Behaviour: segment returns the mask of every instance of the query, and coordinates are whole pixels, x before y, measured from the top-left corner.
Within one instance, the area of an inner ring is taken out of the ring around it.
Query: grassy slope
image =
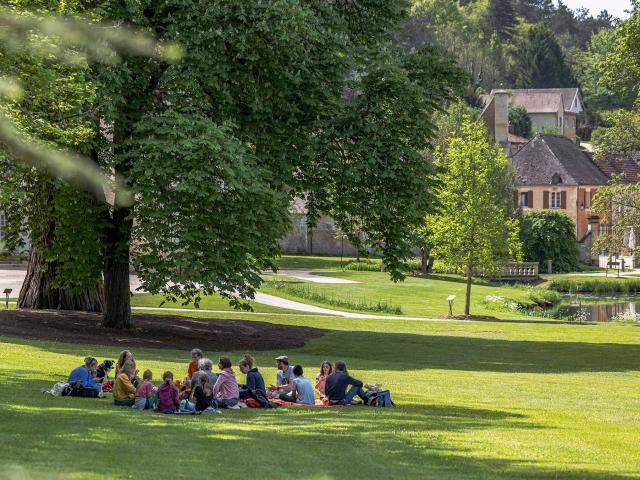
[[[382,272],[328,271],[318,273],[361,282],[360,284],[313,284],[311,288],[324,292],[338,298],[367,299],[372,301],[383,300],[402,307],[403,314],[411,316],[438,317],[448,313],[447,297],[452,294],[457,296],[454,305],[454,313],[463,313],[466,284],[458,279],[445,280],[408,277],[402,282],[395,283],[391,281],[388,274]],[[492,310],[485,307],[482,302],[486,295],[500,295],[520,301],[527,302],[527,290],[523,287],[497,287],[482,285],[472,285],[472,314],[481,315],[491,315],[500,318],[529,318],[522,314]],[[262,288],[264,292],[296,300],[304,301],[265,284]],[[303,282],[303,280],[287,279],[283,281]],[[307,304],[315,302],[304,300]]]
[[[302,317],[272,317],[274,323],[302,324],[337,330],[299,350],[287,352],[294,361],[304,364],[310,377],[323,359],[346,359],[355,375],[369,381],[380,381],[390,387],[399,406],[394,409],[282,409],[275,411],[231,411],[220,417],[172,417],[112,407],[107,400],[61,399],[40,396],[38,390],[62,378],[86,353],[113,358],[118,353],[116,348],[80,346],[0,338],[0,465],[4,465],[0,479],[16,474],[41,478],[44,474],[69,478],[126,478],[143,470],[150,478],[180,478],[208,471],[221,478],[251,478],[264,471],[271,477],[344,478],[357,470],[360,476],[382,478],[440,478],[463,479],[494,478],[637,478],[640,470],[639,444],[640,338],[636,327],[603,325],[595,326],[493,322],[479,323],[359,320]],[[151,368],[157,377],[168,368],[181,375],[186,368],[188,352],[136,350],[140,369]],[[279,352],[260,352],[257,357],[268,382],[273,380],[272,358]],[[235,361],[241,352],[231,352]],[[206,352],[214,358],[219,352]]]

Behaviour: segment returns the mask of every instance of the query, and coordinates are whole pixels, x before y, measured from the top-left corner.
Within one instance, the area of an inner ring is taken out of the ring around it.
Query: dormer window
[[[552,178],[551,183],[555,185],[556,184],[562,184],[563,182],[562,177],[558,174],[557,173],[552,176]]]

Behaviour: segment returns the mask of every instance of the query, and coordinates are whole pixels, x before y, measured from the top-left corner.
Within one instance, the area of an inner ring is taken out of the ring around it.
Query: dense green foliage
[[[517,46],[518,55],[514,62],[513,71],[513,86],[517,88],[547,88],[570,87],[576,86],[576,81],[570,69],[566,63],[562,50],[553,32],[543,25],[535,25],[528,30]]]
[[[91,198],[83,213],[74,199],[73,220],[84,226],[71,237],[58,230],[65,253],[74,240],[100,249],[89,258],[103,268],[106,300],[105,325],[129,326],[128,269],[133,261],[147,290],[197,301],[198,290],[249,299],[260,282],[259,270],[273,267],[279,239],[288,229],[288,202],[295,196],[309,196],[311,214],[330,213],[345,232],[358,232],[355,243],[362,237],[385,255],[386,268],[395,279],[402,278],[401,262],[410,255],[412,230],[432,207],[433,171],[423,155],[435,131],[430,116],[454,96],[464,83],[462,72],[436,49],[427,46],[408,53],[401,50],[388,37],[406,16],[409,2],[298,2],[290,0],[217,2],[207,3],[180,0],[143,5],[135,2],[107,2],[99,7],[73,6],[97,20],[135,25],[139,30],[153,33],[161,44],[179,43],[184,55],[173,64],[161,56],[142,57],[125,53],[113,63],[83,62],[81,79],[88,85],[87,106],[92,115],[79,115],[87,123],[85,151],[97,166],[136,193],[134,197],[121,189]],[[70,224],[71,220],[48,218],[45,225]],[[41,189],[33,192],[43,203],[52,204]],[[84,251],[78,249],[76,265],[82,266]],[[40,227],[46,222],[39,216],[33,223]],[[28,102],[17,105],[29,112]],[[112,193],[115,204],[106,202]]]
[[[533,135],[533,130],[532,121],[525,107],[521,106],[510,106],[508,114],[509,116],[509,124],[512,128],[514,134],[525,138],[531,138]]]
[[[578,250],[575,239],[575,225],[572,219],[565,213],[551,210],[531,211],[521,219],[521,228],[520,235],[522,242],[525,261],[539,262],[541,271],[546,271],[547,261],[551,259],[554,271],[561,272],[575,271],[579,269],[578,256]]]
[[[447,153],[437,152],[436,163],[444,168],[441,176],[442,188],[439,195],[439,211],[427,218],[427,229],[432,238],[434,256],[439,257],[446,263],[467,276],[467,288],[465,314],[469,315],[471,280],[474,275],[495,273],[506,261],[519,258],[520,252],[516,220],[510,217],[510,193],[505,192],[503,179],[511,178],[511,168],[503,151],[488,142],[484,128],[467,116],[461,127],[461,134],[450,138]]]

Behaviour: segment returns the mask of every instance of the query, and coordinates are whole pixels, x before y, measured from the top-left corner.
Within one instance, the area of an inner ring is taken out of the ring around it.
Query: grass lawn
[[[166,301],[162,295],[154,295],[145,293],[141,294],[135,294],[130,301],[133,307],[146,307],[185,308],[192,309],[196,307],[191,303],[184,304],[180,301],[176,302],[172,302]],[[236,311],[233,306],[229,305],[229,300],[219,295],[203,296],[200,302],[199,308],[205,310],[230,311]],[[296,311],[262,304],[255,302],[249,302],[254,312],[271,313],[300,313]]]
[[[393,283],[385,272],[366,272],[333,270],[318,272],[319,275],[326,275],[353,280],[362,283],[354,284],[330,284],[306,283],[311,290],[324,293],[338,299],[355,300],[384,301],[401,306],[403,315],[437,318],[449,312],[447,299],[448,295],[457,295],[454,304],[454,314],[463,314],[466,285],[461,277],[448,279],[407,277],[404,282]],[[489,315],[501,318],[519,319],[532,318],[520,313],[494,310],[483,304],[486,295],[499,295],[525,303],[529,302],[526,287],[473,285],[471,313],[475,315]],[[260,291],[290,299],[323,306],[331,306],[322,303],[306,300],[269,285],[265,284]],[[296,283],[305,283],[304,280],[293,279],[284,277],[282,281]]]
[[[640,477],[640,331],[637,327],[608,325],[584,326],[544,323],[391,321],[302,316],[268,316],[259,320],[331,329],[329,334],[293,351],[258,352],[256,356],[267,383],[274,380],[273,357],[284,352],[305,367],[310,378],[323,359],[345,359],[356,377],[390,387],[397,408],[295,409],[227,411],[223,416],[167,416],[115,407],[107,400],[56,398],[40,396],[39,390],[61,379],[89,353],[102,359],[116,357],[119,348],[63,344],[0,337],[0,478],[142,478],[171,479],[213,475],[220,478],[351,478],[356,475],[366,478],[523,479],[607,479]],[[181,376],[186,370],[188,351],[138,349],[134,351],[140,369],[152,368],[156,381],[167,368]],[[235,362],[241,352],[229,352]],[[212,359],[223,352],[206,352]]]
[[[283,255],[278,259],[277,264],[279,269],[291,269],[312,270],[335,269],[340,269],[341,263],[341,257],[294,255]],[[343,257],[342,264],[345,265],[350,262],[354,262],[358,259],[354,257]],[[380,263],[380,259],[367,259],[370,261]],[[362,260],[365,261],[364,257]]]

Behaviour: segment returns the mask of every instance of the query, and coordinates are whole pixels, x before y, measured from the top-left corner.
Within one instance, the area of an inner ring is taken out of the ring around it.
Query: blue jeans
[[[346,394],[345,397],[341,403],[344,404],[349,404],[354,398],[357,394],[365,403],[367,401],[369,396],[367,394],[361,387],[352,386]]]
[[[237,405],[239,401],[238,398],[234,398],[230,399],[214,399],[213,402],[213,407],[217,409],[224,408],[228,408]]]

